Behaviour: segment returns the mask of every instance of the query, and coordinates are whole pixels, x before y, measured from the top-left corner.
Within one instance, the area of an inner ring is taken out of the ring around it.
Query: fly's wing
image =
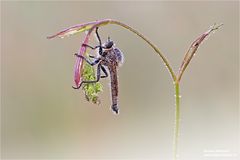
[[[118,66],[121,66],[124,62],[124,56],[122,52],[119,50],[121,49],[115,48],[113,50],[117,60],[118,64]]]

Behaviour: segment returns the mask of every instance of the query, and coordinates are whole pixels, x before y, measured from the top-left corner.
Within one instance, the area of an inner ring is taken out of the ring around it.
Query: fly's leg
[[[97,69],[97,79],[92,81],[82,81],[78,87],[71,86],[75,89],[79,89],[82,85],[83,84],[96,83],[100,80],[100,74],[101,64],[98,64]]]
[[[101,76],[101,78],[105,78],[108,77],[108,74],[105,68],[101,65],[101,68],[105,75],[103,76]]]
[[[97,63],[99,63],[100,60],[100,58],[96,58],[97,59],[92,62],[89,60],[87,58],[81,55],[75,54],[75,56],[79,57],[85,60],[86,62],[92,66],[96,65]],[[94,58],[95,58],[95,57]]]
[[[96,31],[95,31],[97,38],[99,42],[99,45],[94,47],[93,47],[89,45],[84,43],[85,44],[81,44],[84,46],[92,49],[93,50],[97,49],[98,47],[99,49],[99,54],[102,55],[103,51],[102,43],[98,32],[98,27],[96,27]]]
[[[94,50],[101,47],[100,45],[93,47],[87,44],[84,43],[81,45],[89,48],[93,50]]]
[[[99,42],[99,54],[102,55],[103,51],[102,44],[98,31],[98,27],[96,27],[96,35]]]
[[[96,27],[96,31],[95,29],[96,35],[97,37],[99,42],[99,46],[102,46],[102,44],[98,31],[98,27]]]
[[[96,59],[98,59],[94,56],[89,54],[88,56],[91,58]]]

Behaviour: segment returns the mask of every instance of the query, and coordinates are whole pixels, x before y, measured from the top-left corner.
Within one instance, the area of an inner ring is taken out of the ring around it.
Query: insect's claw
[[[83,56],[78,54],[78,53],[73,54],[77,57],[82,58],[83,58]]]
[[[80,85],[77,87],[72,86],[73,89],[78,89],[82,86]]]

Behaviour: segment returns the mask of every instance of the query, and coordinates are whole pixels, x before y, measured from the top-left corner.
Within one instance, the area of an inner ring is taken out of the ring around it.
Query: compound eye
[[[113,46],[113,41],[110,41],[106,43],[105,46],[108,50],[109,49]]]

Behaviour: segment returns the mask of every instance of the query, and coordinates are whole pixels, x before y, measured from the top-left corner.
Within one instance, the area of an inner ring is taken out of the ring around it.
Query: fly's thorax
[[[116,66],[120,66],[122,65],[124,61],[124,57],[123,54],[119,48],[117,48],[112,40],[111,41],[109,36],[108,38],[108,41],[103,44],[102,47],[102,53],[101,55],[103,60],[105,64],[103,64],[108,66],[112,65]]]
[[[110,49],[104,49],[103,54],[103,59],[108,63],[110,63],[117,64],[117,66],[121,66],[122,65],[124,61],[124,57],[122,51],[121,53],[120,49],[114,47]]]
[[[104,65],[108,66],[117,65],[118,61],[117,63],[117,59],[115,55],[114,54],[113,49],[107,51],[105,50],[104,49],[103,56],[101,58],[104,64]]]

